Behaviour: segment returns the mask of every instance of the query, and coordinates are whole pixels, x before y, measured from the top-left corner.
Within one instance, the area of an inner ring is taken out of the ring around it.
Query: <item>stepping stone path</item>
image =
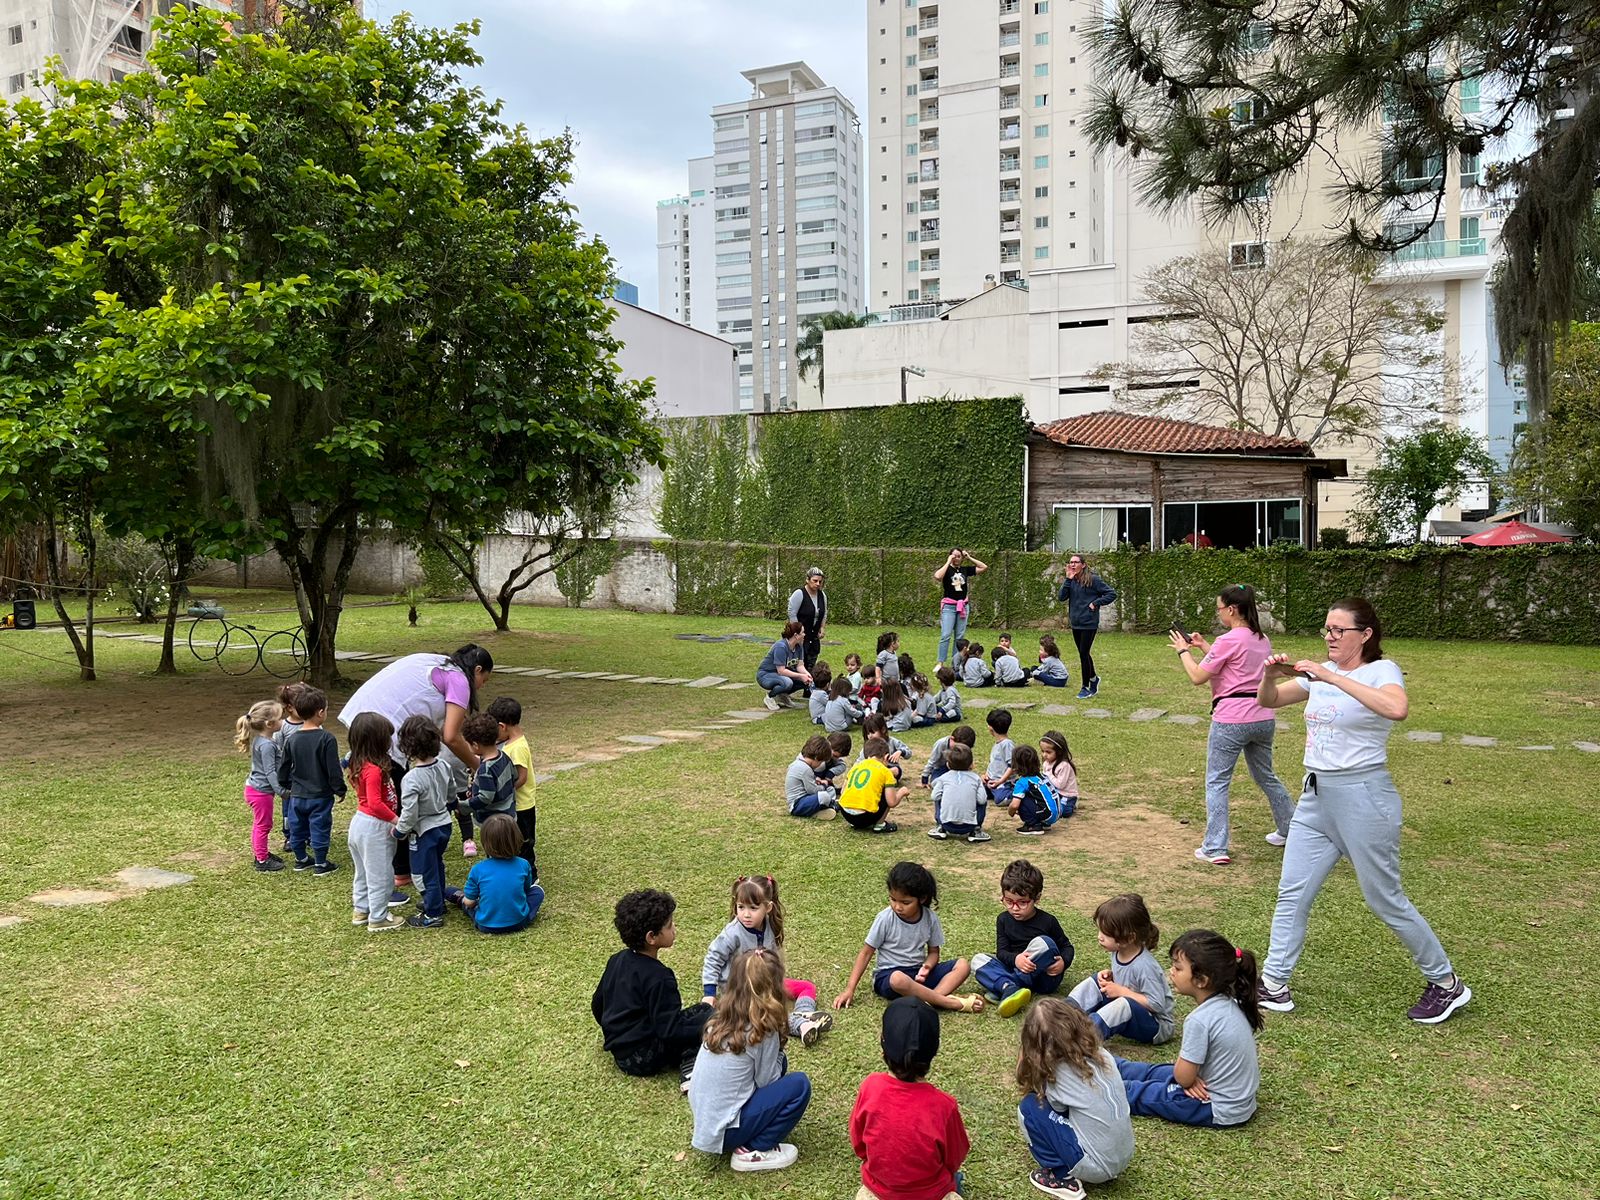
[[[5,916],[0,916],[0,929],[15,927],[25,923],[26,919],[21,916],[7,915]]]
[[[1586,741],[1576,741],[1572,743],[1574,748],[1586,753],[1600,753],[1600,744]]]
[[[1530,751],[1554,751],[1556,746],[1550,745],[1523,745],[1518,747],[1519,750]]]
[[[1069,706],[1054,704],[1043,706],[1040,711],[1043,715],[1061,716],[1072,715],[1078,710]]]
[[[680,740],[694,740],[705,736],[704,731],[696,730],[663,729],[655,732],[656,736],[663,739]]]
[[[726,715],[748,721],[758,721],[765,720],[774,715],[770,710],[762,709],[758,710],[729,710]]]
[[[1111,711],[1101,708],[1084,709],[1082,713],[1083,717],[1100,719],[1109,718],[1114,715]]]
[[[1133,712],[1128,719],[1133,722],[1146,722],[1158,719],[1166,714],[1167,710],[1155,708],[1141,708]]]
[[[738,690],[750,688],[755,686],[754,684],[742,682],[730,682],[718,685],[718,690]]]
[[[194,881],[195,875],[155,868],[131,866],[117,872],[116,879],[128,887],[138,890],[153,890],[186,884]]]
[[[1190,726],[1200,724],[1201,718],[1192,714],[1173,714],[1166,717],[1166,721],[1170,723]]]
[[[1443,739],[1443,733],[1431,731],[1407,731],[1406,736],[1407,740],[1416,743],[1441,743]]]
[[[1462,745],[1478,747],[1492,747],[1498,745],[1498,739],[1493,737],[1484,737],[1472,735],[1463,735],[1460,740]]]
[[[728,682],[726,677],[709,675],[688,682],[685,686],[693,688],[703,688],[719,686]]]
[[[963,702],[964,708],[986,709],[992,707],[995,702],[989,699],[981,697],[975,697],[973,698],[966,698]]]
[[[109,892],[103,890],[68,888],[57,888],[40,892],[25,898],[30,902],[50,907],[72,907],[106,903],[123,897],[126,893]]]
[[[670,739],[644,734],[628,734],[619,736],[618,740],[650,747],[666,744]]]

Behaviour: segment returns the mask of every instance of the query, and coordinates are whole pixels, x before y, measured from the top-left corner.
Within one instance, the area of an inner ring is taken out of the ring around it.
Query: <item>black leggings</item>
[[[1091,651],[1092,645],[1097,632],[1097,629],[1081,629],[1073,628],[1072,634],[1079,655],[1082,686],[1088,686],[1091,680],[1097,677]]]

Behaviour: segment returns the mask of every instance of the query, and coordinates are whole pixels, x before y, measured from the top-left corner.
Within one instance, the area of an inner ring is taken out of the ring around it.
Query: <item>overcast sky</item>
[[[366,14],[383,22],[405,10],[423,24],[445,27],[476,19],[483,27],[476,44],[485,61],[472,81],[506,102],[506,120],[525,124],[536,137],[570,127],[577,139],[576,182],[572,190],[585,228],[608,244],[622,278],[638,285],[643,306],[657,307],[655,204],[687,189],[686,159],[711,152],[710,107],[747,98],[749,91],[741,70],[798,60],[806,61],[829,85],[840,87],[865,122],[866,0],[366,0]]]

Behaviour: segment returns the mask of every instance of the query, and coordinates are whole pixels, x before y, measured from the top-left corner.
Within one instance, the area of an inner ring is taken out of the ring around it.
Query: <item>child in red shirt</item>
[[[357,716],[350,726],[348,775],[359,802],[348,829],[349,850],[354,870],[352,925],[365,925],[369,932],[391,932],[405,927],[405,921],[390,912],[390,907],[409,898],[395,891],[392,830],[400,808],[389,771],[393,725],[382,715],[369,712]]]
[[[960,1168],[971,1146],[955,1098],[924,1081],[939,1047],[939,1020],[934,1008],[918,998],[903,996],[890,1003],[884,1011],[881,1045],[889,1073],[870,1074],[861,1085],[850,1120],[851,1145],[862,1160],[862,1185],[855,1200],[958,1200],[962,1179]]]

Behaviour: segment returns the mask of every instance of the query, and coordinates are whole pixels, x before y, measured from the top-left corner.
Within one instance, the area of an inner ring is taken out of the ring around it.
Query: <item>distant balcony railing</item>
[[[1000,160],[999,167],[1000,171],[1006,173],[1011,173],[1020,172],[1020,158],[1013,156],[1002,156]]]
[[[1015,78],[1020,77],[1020,68],[1019,64],[1013,63],[1006,63],[1000,65],[998,77],[1002,79]]]
[[[924,171],[919,175],[920,182],[931,182],[939,180],[940,176],[939,170],[935,169],[931,171]]]
[[[1001,48],[1016,46],[1020,46],[1020,34],[1015,32],[1007,34],[1001,34],[998,43]]]
[[[923,274],[934,273],[938,273],[940,269],[940,260],[937,258],[923,259],[921,263],[921,270]]]
[[[1010,126],[1002,126],[1000,132],[1000,140],[1004,141],[1011,140],[1016,140],[1020,138],[1020,125],[1012,125]]]
[[[1002,253],[999,261],[1003,264],[1020,262],[1021,258],[1020,253],[1012,252],[1007,253]]]
[[[937,104],[933,104],[924,107],[919,114],[919,121],[923,123],[936,122],[939,118],[939,108]]]
[[[1021,7],[1020,0],[1000,0],[999,9],[999,14],[1003,16],[1019,13]]]
[[[937,45],[919,51],[918,57],[919,61],[925,62],[937,60],[939,52]]]
[[[919,143],[919,151],[924,152],[935,151],[939,149],[940,143],[938,137],[926,138]]]
[[[1001,98],[999,106],[1000,111],[1006,111],[1020,109],[1020,97],[1016,96],[1006,96]]]
[[[939,86],[939,82],[937,78],[931,78],[929,79],[923,79],[920,83],[920,91],[925,92],[936,91]]]
[[[940,202],[938,198],[932,199],[923,199],[920,203],[920,211],[925,212],[938,211],[940,207]]]
[[[1020,189],[1001,189],[1000,194],[1000,202],[1003,204],[1019,202],[1020,198]]]
[[[939,28],[939,18],[937,14],[923,17],[918,21],[918,28],[921,30],[933,30]]]
[[[938,241],[940,236],[940,223],[936,221],[923,222],[920,232],[922,242]]]
[[[1020,220],[1014,220],[1010,221],[1002,221],[1000,227],[1001,233],[1016,232],[1021,232],[1021,227]]]
[[[1484,255],[1486,251],[1486,239],[1479,237],[1465,239],[1417,241],[1396,251],[1392,257],[1394,262],[1422,262]]]

